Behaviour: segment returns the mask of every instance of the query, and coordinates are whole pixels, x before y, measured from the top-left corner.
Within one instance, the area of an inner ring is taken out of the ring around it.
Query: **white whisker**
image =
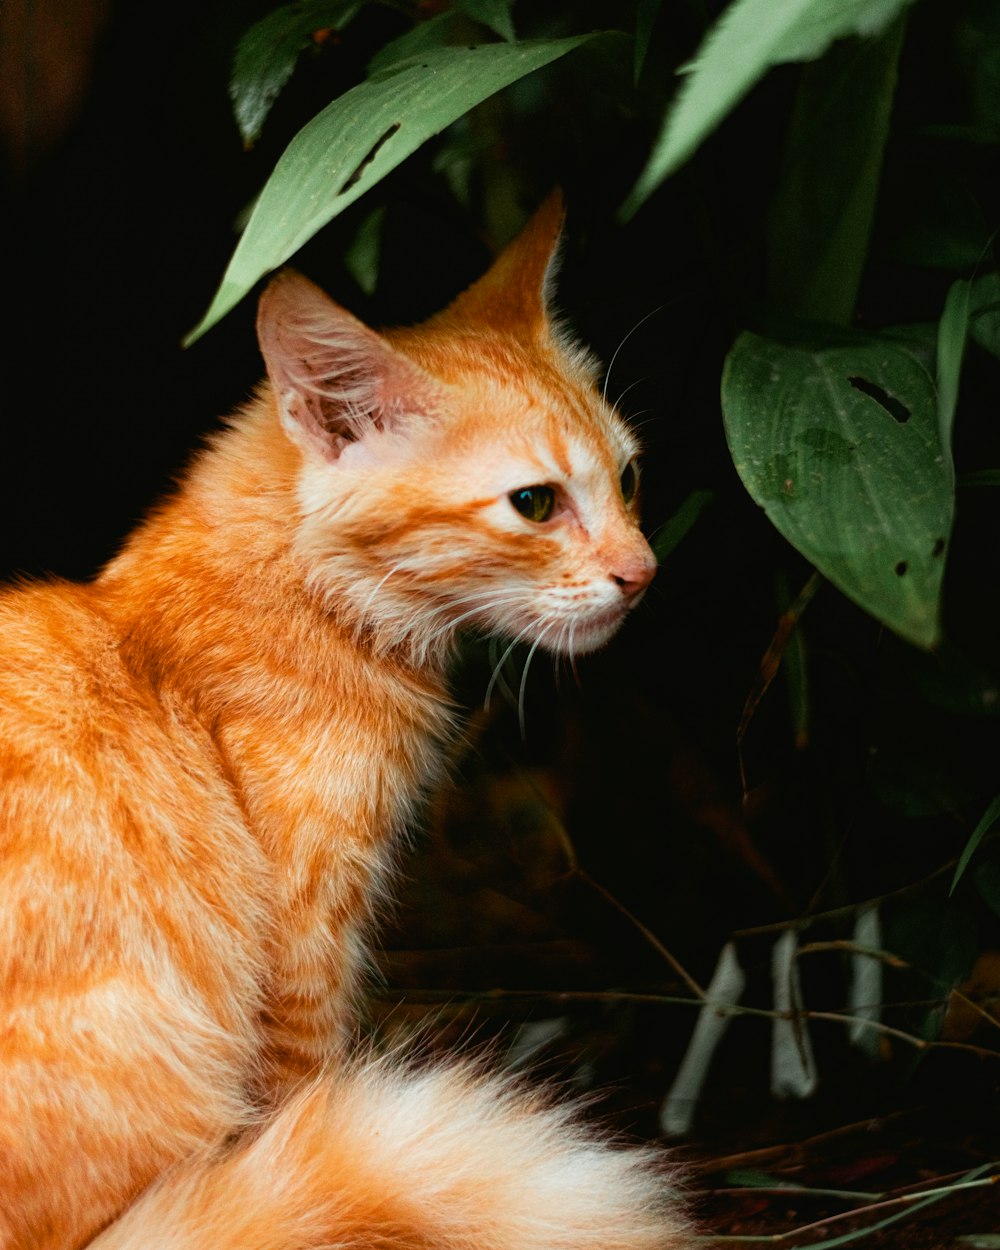
[[[514,639],[504,651],[498,662],[494,666],[491,677],[486,690],[483,706],[484,710],[488,708],[493,689],[501,672],[503,666],[511,653],[515,648],[520,640],[521,635],[517,635]]]
[[[611,372],[618,355],[631,336],[648,320],[663,309],[665,305],[661,304],[656,307],[639,320],[625,335],[619,343],[612,356],[607,369],[601,395],[603,401],[607,401],[607,393]]]
[[[646,381],[646,378],[638,377],[633,380],[621,393],[614,402],[613,407],[620,408],[623,400],[628,393],[638,385]],[[631,417],[629,420],[630,427],[632,423]]]
[[[393,574],[399,570],[402,566],[402,561],[393,566],[379,581],[366,598],[361,610],[361,616],[365,615],[372,601]]]
[[[555,622],[551,622],[542,628],[527,654],[520,684],[518,700],[518,714],[519,726],[522,740],[525,736],[525,718],[524,699],[528,672],[534,655],[546,634]]]
[[[488,608],[500,605],[513,605],[523,601],[522,591],[511,591],[503,592],[498,590],[492,596],[468,596],[436,609],[434,613],[441,613],[463,602],[474,602],[474,606],[465,612],[453,617],[428,637],[430,643],[443,634],[456,629],[461,622],[481,614]]]

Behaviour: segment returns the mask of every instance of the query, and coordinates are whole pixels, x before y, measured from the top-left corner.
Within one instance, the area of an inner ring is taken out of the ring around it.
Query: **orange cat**
[[[553,198],[480,281],[424,326],[377,335],[291,272],[275,279],[263,296],[258,327],[271,385],[195,461],[175,495],[157,509],[92,585],[36,584],[0,596],[0,987],[0,1248],[59,1250],[80,1246],[227,1250],[667,1250],[688,1244],[682,1220],[670,1210],[655,1155],[600,1142],[538,1096],[465,1064],[433,1068],[349,1052],[353,1010],[372,908],[390,875],[398,837],[424,787],[435,778],[454,722],[444,672],[459,624],[580,653],[606,641],[653,576],[654,560],[636,525],[634,440],[594,389],[592,363],[549,326],[544,301],[562,210]]]

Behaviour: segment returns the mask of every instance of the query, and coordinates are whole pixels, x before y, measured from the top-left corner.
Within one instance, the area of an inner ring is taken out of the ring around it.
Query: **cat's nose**
[[[611,576],[613,581],[617,584],[626,600],[630,603],[638,598],[654,577],[657,566],[651,550],[641,556],[637,556],[626,562],[621,562]]]

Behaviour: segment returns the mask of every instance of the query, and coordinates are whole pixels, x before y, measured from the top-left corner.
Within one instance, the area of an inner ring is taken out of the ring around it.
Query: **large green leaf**
[[[665,120],[647,163],[621,212],[627,217],[636,211],[658,185],[686,160],[765,73],[776,64],[817,59],[835,39],[854,34],[865,36],[882,31],[912,0],[760,0],[734,0],[708,34],[693,61],[681,69],[688,76]]]
[[[299,132],[282,155],[260,195],[207,314],[185,340],[190,344],[227,313],[265,273],[278,267],[321,228],[433,136],[489,96],[596,37],[590,34],[571,38],[430,49],[414,60],[394,65],[336,99]]]
[[[905,23],[898,21],[876,40],[842,42],[819,61],[802,68],[785,139],[784,161],[769,213],[767,249],[768,294],[775,305],[802,318],[847,325],[852,321],[875,212],[897,76],[897,66]]]
[[[901,342],[842,334],[837,342],[785,344],[747,333],[738,338],[725,364],[722,399],[727,437],[735,464],[747,490],[783,535],[831,581],[858,604],[903,637],[926,648],[940,639],[940,599],[945,555],[953,520],[954,475],[950,451],[940,441],[935,386],[923,362]]]

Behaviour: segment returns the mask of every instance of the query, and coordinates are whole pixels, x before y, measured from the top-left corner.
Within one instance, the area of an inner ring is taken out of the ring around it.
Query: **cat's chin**
[[[557,654],[578,655],[591,653],[605,646],[619,630],[628,612],[616,608],[590,617],[574,621],[571,628],[561,630],[557,638],[547,643],[545,639],[541,639],[541,644]]]

